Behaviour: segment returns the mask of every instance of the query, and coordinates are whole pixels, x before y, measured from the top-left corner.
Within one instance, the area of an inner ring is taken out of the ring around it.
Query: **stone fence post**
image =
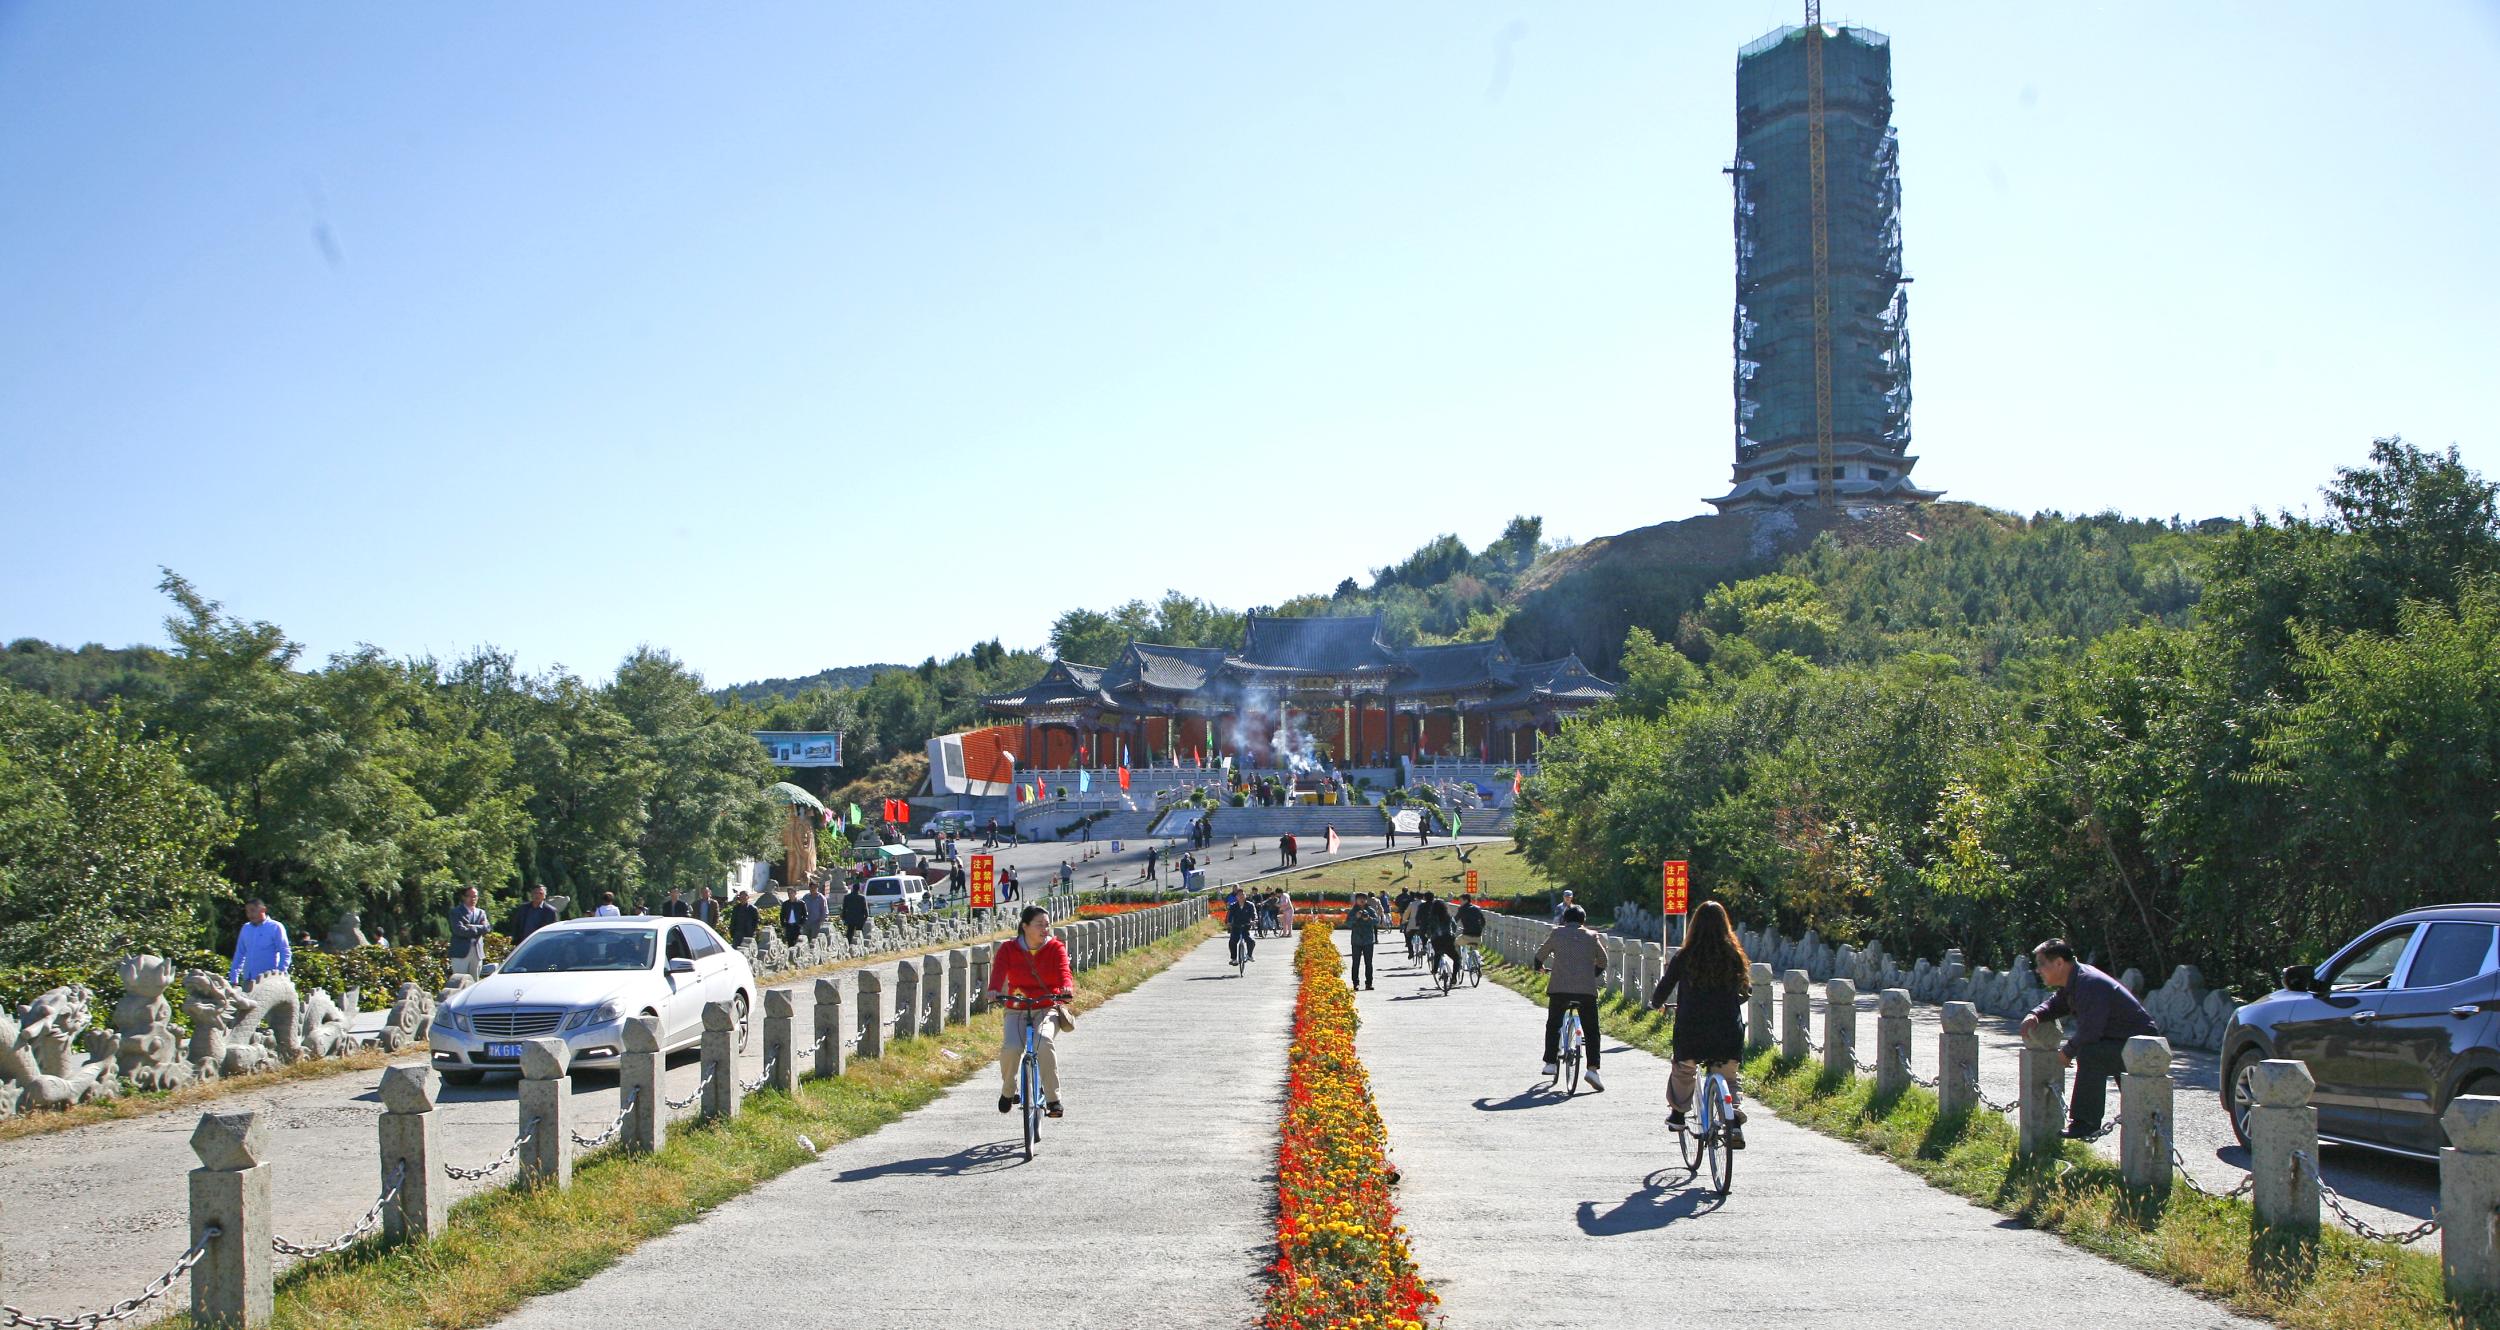
[[[795,1093],[800,1074],[798,1064],[796,1037],[796,993],[786,989],[771,989],[764,993],[763,1051],[766,1088],[785,1094]]]
[[[2252,1199],[2260,1228],[2315,1231],[2320,1223],[2320,1206],[2316,1109],[2309,1104],[2315,1081],[2305,1065],[2297,1060],[2266,1060],[2247,1071],[2254,1103],[2248,1113],[2247,1133],[2254,1184]]]
[[[434,1112],[439,1079],[432,1067],[420,1064],[385,1067],[378,1091],[385,1110],[378,1119],[380,1173],[386,1191],[395,1170],[399,1176],[397,1201],[382,1210],[382,1232],[385,1243],[423,1241],[443,1231],[448,1203],[445,1184],[437,1176],[437,1132]]]
[[[1775,1005],[1773,997],[1773,972],[1769,963],[1755,962],[1750,965],[1750,987],[1746,1005],[1748,1026],[1747,1053],[1758,1052],[1773,1047]]]
[[[519,1176],[522,1186],[550,1183],[560,1189],[570,1186],[573,1157],[570,1070],[571,1047],[561,1038],[534,1038],[523,1042],[518,1103],[521,1129],[530,1135],[518,1154]]]
[[[1896,1096],[1906,1091],[1911,1083],[1911,995],[1906,988],[1885,988],[1879,993],[1875,1080],[1877,1096]]]
[[[843,1005],[839,983],[831,977],[816,979],[814,986],[816,1004],[812,1025],[814,1075],[819,1078],[834,1078],[843,1075],[845,1056],[845,1031],[842,1023]]]
[[[934,1037],[943,1032],[945,1005],[945,962],[940,954],[932,952],[923,956],[920,961],[920,977],[922,1006],[920,1028],[923,1035]]]
[[[634,1016],[623,1023],[619,1067],[619,1089],[632,1100],[619,1138],[624,1150],[637,1152],[655,1152],[664,1146],[668,1111],[665,1099],[665,1061],[660,1018],[653,1016]]]
[[[971,949],[969,1011],[976,1016],[988,1010],[987,988],[995,944],[985,942],[977,944]]]
[[[2170,1072],[2171,1051],[2167,1040],[2154,1036],[2129,1037],[2123,1051],[2125,1071],[2120,1080],[2120,1168],[2126,1184],[2158,1193],[2167,1193],[2172,1178],[2171,1147],[2173,1136],[2174,1090]]]
[[[2018,1127],[2018,1153],[2024,1156],[2053,1154],[2059,1150],[2064,1126],[2060,1110],[2063,1072],[2058,1060],[2060,1032],[2055,1022],[2043,1021],[2033,1026],[2019,1054]]]
[[[945,1018],[946,1024],[957,1025],[964,1023],[970,1015],[968,985],[970,969],[969,948],[955,947],[946,952],[947,984],[947,1004]]]
[[[1938,1092],[1940,1115],[1967,1113],[1978,1107],[1978,1066],[1977,1011],[1975,1004],[1968,1001],[1953,1001],[1943,1004],[1940,1023]]]
[[[2441,1151],[2439,1213],[2444,1217],[2473,1216],[2471,1223],[2443,1220],[2442,1265],[2448,1297],[2456,1303],[2500,1289],[2500,1245],[2495,1244],[2494,1208],[2500,1207],[2500,1097],[2458,1096],[2441,1117],[2450,1145]]]
[[[1826,1072],[1847,1076],[1855,1073],[1855,1047],[1857,1028],[1856,990],[1853,982],[1843,977],[1826,981],[1826,999],[1823,1065]]]
[[[739,1111],[742,1095],[736,1060],[736,1015],[728,1001],[714,1001],[704,1005],[700,1058],[704,1081],[700,1111],[701,1121],[734,1118]]]
[[[1801,1061],[1810,1054],[1810,1003],[1808,991],[1810,980],[1807,972],[1801,969],[1790,969],[1782,976],[1783,1057]]]
[[[916,1033],[919,1019],[919,995],[920,977],[918,965],[909,959],[898,964],[893,992],[894,1037],[898,1040],[909,1038]]]
[[[872,1059],[882,1056],[885,1029],[882,1014],[882,976],[873,968],[862,968],[857,975],[858,1035],[858,1057]]]
[[[209,1226],[220,1230],[191,1272],[191,1317],[197,1325],[237,1329],[267,1325],[272,1313],[274,1270],[272,1194],[273,1166],[266,1161],[267,1134],[254,1113],[204,1113],[190,1139],[201,1166],[188,1174],[191,1242],[199,1244]]]

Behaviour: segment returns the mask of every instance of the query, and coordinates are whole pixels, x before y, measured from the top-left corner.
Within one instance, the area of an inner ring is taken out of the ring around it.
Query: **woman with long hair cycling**
[[[1743,1049],[1742,1006],[1750,991],[1750,961],[1736,937],[1724,905],[1714,900],[1704,902],[1694,916],[1687,942],[1668,963],[1649,1001],[1652,1007],[1676,1006],[1672,1044],[1673,1062],[1668,1090],[1669,1126],[1680,1129],[1693,1100],[1699,1064],[1722,1076],[1735,1095]],[[1728,1144],[1731,1149],[1743,1149],[1744,1112],[1737,1110],[1728,1125]]]
[[[1001,1090],[998,1107],[1002,1114],[1015,1108],[1017,1081],[1028,1025],[1034,1032],[1047,1114],[1054,1119],[1063,1116],[1055,1049],[1058,1009],[1073,998],[1073,972],[1065,944],[1050,932],[1049,911],[1035,904],[1021,910],[1018,934],[994,950],[987,989],[994,999],[1004,996],[1036,1006],[1006,1008],[1000,1058]]]

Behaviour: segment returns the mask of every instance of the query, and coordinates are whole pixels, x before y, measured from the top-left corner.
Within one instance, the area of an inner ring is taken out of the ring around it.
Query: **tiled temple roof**
[[[1171,692],[1194,692],[1204,687],[1225,668],[1228,652],[1217,647],[1183,647],[1131,642],[1117,662],[1103,673],[1102,689],[1111,693],[1143,688]]]
[[[1391,692],[1400,696],[1425,696],[1507,687],[1516,682],[1515,668],[1508,653],[1497,641],[1404,648],[1396,654],[1409,673],[1392,684]]]
[[[1372,616],[1293,618],[1251,615],[1246,626],[1244,645],[1234,660],[1252,668],[1287,669],[1300,673],[1337,675],[1397,669],[1399,659],[1379,638],[1380,617]]]

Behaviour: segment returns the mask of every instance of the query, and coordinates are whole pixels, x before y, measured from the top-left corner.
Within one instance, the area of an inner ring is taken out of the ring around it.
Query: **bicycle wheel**
[[[1694,1129],[1697,1125],[1689,1115],[1686,1127],[1671,1130],[1676,1138],[1681,1159],[1689,1177],[1697,1173],[1701,1165],[1703,1131]],[[1697,1106],[1694,1113],[1706,1117]]]
[[[1444,997],[1450,992],[1456,980],[1455,967],[1447,958],[1436,955],[1434,963],[1435,979]]]
[[[1713,1122],[1707,1149],[1708,1162],[1713,1185],[1717,1195],[1725,1198],[1732,1188],[1735,1152],[1726,1140],[1732,1118],[1732,1111],[1724,1080],[1713,1075],[1704,1092],[1710,1096]]]
[[[1471,953],[1467,970],[1467,980],[1470,987],[1480,986],[1483,980],[1483,970],[1480,957]]]
[[[1028,1046],[1020,1069],[1019,1082],[1024,1132],[1023,1143],[1024,1159],[1029,1162],[1035,1155],[1044,1109],[1039,1082],[1038,1055]]]

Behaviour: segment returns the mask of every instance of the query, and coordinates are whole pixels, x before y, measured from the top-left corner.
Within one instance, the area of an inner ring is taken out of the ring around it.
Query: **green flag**
[[[849,825],[856,828],[863,824],[862,812],[856,803],[850,803],[848,807]]]

